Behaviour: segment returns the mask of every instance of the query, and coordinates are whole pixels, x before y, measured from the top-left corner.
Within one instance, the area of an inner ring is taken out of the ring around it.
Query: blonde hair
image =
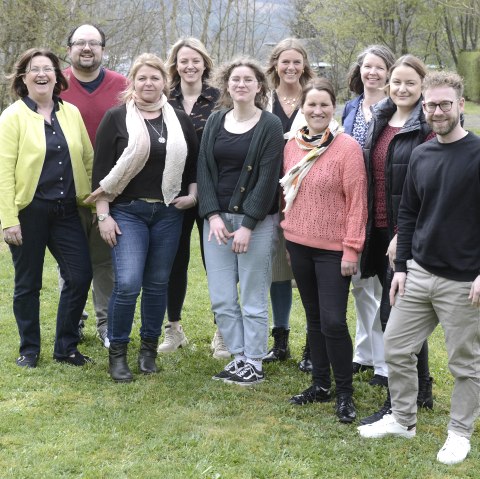
[[[214,73],[210,84],[219,90],[220,96],[217,102],[217,108],[231,108],[233,105],[233,101],[228,92],[228,83],[232,72],[235,68],[243,66],[250,68],[254,73],[255,77],[258,82],[260,89],[255,98],[255,104],[258,108],[263,109],[265,108],[268,102],[268,84],[266,76],[258,62],[250,57],[238,57],[230,62],[219,67]]]
[[[143,53],[135,59],[128,74],[129,84],[125,90],[120,95],[120,99],[126,104],[132,97],[135,88],[134,84],[135,78],[140,68],[144,66],[148,66],[159,71],[163,77],[164,83],[163,93],[168,97],[169,91],[169,85],[167,73],[164,63],[159,57],[151,53]]]
[[[304,66],[302,74],[300,77],[300,84],[303,88],[309,81],[316,76],[310,66],[308,59],[306,50],[298,39],[294,38],[286,38],[278,43],[273,49],[270,56],[266,73],[274,88],[278,87],[280,83],[280,79],[277,71],[278,61],[280,54],[288,50],[294,50],[302,55]]]
[[[177,58],[179,50],[184,47],[190,48],[194,50],[202,56],[204,63],[205,69],[202,75],[202,81],[206,81],[208,79],[213,68],[213,61],[202,42],[194,37],[189,37],[180,39],[173,45],[170,51],[165,65],[171,82],[172,89],[176,87],[180,83],[181,79],[178,73],[177,64]]]

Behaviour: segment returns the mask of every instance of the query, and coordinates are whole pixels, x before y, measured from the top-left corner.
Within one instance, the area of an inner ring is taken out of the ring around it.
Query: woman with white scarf
[[[353,347],[347,324],[346,313],[351,276],[356,273],[358,256],[363,247],[367,214],[366,175],[361,148],[355,140],[346,134],[333,118],[335,110],[335,95],[331,83],[322,77],[310,81],[304,88],[301,100],[301,107],[307,122],[307,127],[301,128],[285,147],[284,166],[285,175],[281,180],[285,198],[285,218],[281,225],[284,231],[293,272],[306,313],[308,337],[312,362],[312,386],[289,400],[292,404],[299,405],[316,402],[326,402],[332,399],[330,369],[333,369],[336,391],[336,414],[340,422],[349,423],[356,419],[355,407],[352,399],[352,363]]]
[[[158,341],[166,308],[166,296],[170,272],[177,249],[183,221],[183,211],[197,204],[197,194],[195,174],[198,144],[194,127],[185,113],[176,110],[167,103],[168,86],[166,70],[161,60],[156,55],[145,53],[136,58],[129,75],[130,84],[123,96],[124,104],[106,112],[97,132],[92,183],[95,190],[88,200],[96,202],[100,234],[111,248],[115,281],[108,312],[109,370],[112,379],[118,382],[127,382],[133,379],[127,360],[127,350],[137,299],[141,290],[141,344],[138,360],[139,371],[144,374],[155,373]]]

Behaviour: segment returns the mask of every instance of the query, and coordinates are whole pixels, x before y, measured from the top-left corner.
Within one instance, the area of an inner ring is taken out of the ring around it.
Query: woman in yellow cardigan
[[[4,110],[0,118],[0,217],[5,242],[9,245],[15,270],[15,283],[13,307],[20,336],[20,355],[16,362],[19,367],[37,367],[40,351],[39,298],[41,289],[45,249],[49,249],[59,265],[65,284],[61,292],[57,315],[56,333],[53,357],[56,361],[81,366],[92,360],[78,351],[78,322],[86,301],[92,274],[86,238],[81,226],[76,203],[89,195],[93,150],[78,108],[59,99],[57,95],[69,86],[61,71],[58,57],[48,50],[30,49],[20,56],[10,77],[12,94],[20,99]]]

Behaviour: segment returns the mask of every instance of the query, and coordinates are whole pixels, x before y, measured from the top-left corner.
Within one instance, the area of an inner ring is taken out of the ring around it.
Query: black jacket
[[[412,151],[417,146],[423,143],[431,132],[430,127],[426,123],[422,108],[422,96],[415,106],[409,118],[401,129],[394,137],[389,145],[385,165],[386,206],[389,237],[394,238],[397,221],[398,211],[407,169]],[[396,106],[390,98],[386,98],[375,105],[373,111],[373,120],[370,125],[364,149],[364,158],[366,166],[368,181],[368,218],[365,244],[361,260],[361,267],[362,277],[370,277],[376,273],[372,270],[370,243],[371,235],[374,222],[374,182],[372,164],[372,154],[379,136],[396,110]]]

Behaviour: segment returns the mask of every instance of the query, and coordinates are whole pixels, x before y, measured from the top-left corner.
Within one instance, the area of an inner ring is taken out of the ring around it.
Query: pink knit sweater
[[[303,180],[291,209],[286,213],[281,225],[287,240],[310,247],[343,252],[342,260],[356,262],[364,244],[367,215],[367,180],[361,148],[353,138],[346,134],[340,134],[318,159]],[[284,156],[284,173],[300,161],[307,152],[299,148],[293,138],[286,144]]]

